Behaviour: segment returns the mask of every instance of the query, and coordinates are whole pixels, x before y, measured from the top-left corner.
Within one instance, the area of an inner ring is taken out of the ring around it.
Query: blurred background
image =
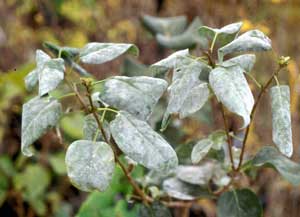
[[[276,59],[281,55],[288,56],[292,59],[287,69],[280,74],[281,84],[289,84],[291,89],[291,105],[295,152],[292,158],[299,162],[300,151],[299,140],[300,125],[299,110],[300,79],[299,74],[300,52],[300,0],[184,0],[19,0],[0,0],[0,216],[81,216],[107,217],[112,216],[124,217],[136,216],[137,208],[126,202],[126,195],[132,190],[120,172],[116,172],[111,188],[103,193],[94,192],[89,194],[79,191],[71,185],[67,177],[64,162],[64,150],[55,131],[51,131],[36,142],[35,146],[39,151],[39,155],[33,158],[26,158],[20,154],[21,111],[23,102],[33,95],[25,90],[23,79],[35,66],[35,49],[42,49],[42,42],[47,41],[64,46],[81,47],[89,41],[134,43],[140,48],[140,55],[137,60],[129,60],[124,58],[99,66],[87,67],[97,79],[101,79],[113,74],[121,74],[138,61],[147,65],[151,64],[173,52],[173,50],[159,46],[153,35],[143,27],[140,18],[143,14],[166,17],[171,16],[186,15],[190,23],[197,15],[205,26],[219,27],[238,21],[244,21],[242,32],[255,28],[259,29],[272,39],[273,52],[260,54],[253,73],[259,82],[263,83],[276,68]],[[254,181],[259,184],[249,183],[259,195],[267,217],[300,217],[300,188],[291,186],[270,169],[262,169]],[[200,138],[215,129],[223,128],[220,115],[216,113],[214,106],[207,109],[196,117],[186,119],[180,123],[180,130],[175,123],[165,132],[165,136],[174,144],[185,144]],[[271,144],[271,114],[267,93],[258,111],[250,136],[247,150],[250,154],[254,153],[260,145]],[[82,116],[76,113],[61,120],[62,131],[68,142],[82,137]],[[196,206],[189,211],[189,216],[215,217],[215,201],[199,200]],[[143,168],[138,168],[133,172],[137,178],[144,173]],[[253,84],[251,88],[256,96],[258,90]],[[138,65],[141,71],[146,67],[143,65]],[[234,118],[231,125],[235,127]]]

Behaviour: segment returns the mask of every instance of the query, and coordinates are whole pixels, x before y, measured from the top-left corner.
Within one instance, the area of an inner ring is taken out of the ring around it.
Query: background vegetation
[[[281,76],[282,83],[289,84],[291,89],[291,105],[295,151],[293,159],[299,162],[300,151],[299,146],[299,105],[300,81],[299,73],[300,49],[299,25],[300,17],[300,3],[296,0],[221,0],[215,1],[193,0],[185,1],[177,0],[50,0],[1,0],[0,5],[0,171],[0,216],[7,216],[86,216],[121,216],[119,217],[136,216],[136,208],[126,201],[126,194],[132,190],[120,172],[115,175],[111,188],[103,193],[94,192],[88,195],[72,187],[66,175],[63,152],[65,145],[76,139],[81,138],[83,118],[80,114],[72,113],[72,117],[67,117],[61,120],[62,132],[68,139],[63,145],[55,130],[46,134],[35,145],[41,153],[33,158],[25,158],[20,152],[21,104],[31,95],[24,89],[23,77],[34,68],[35,49],[42,47],[42,42],[49,41],[57,44],[80,47],[89,41],[134,43],[141,49],[139,60],[145,64],[151,64],[171,53],[171,50],[160,47],[153,36],[140,23],[140,15],[166,16],[187,15],[190,22],[197,15],[205,25],[219,27],[237,21],[244,21],[243,31],[257,27],[272,39],[273,49],[279,54],[291,56],[292,60],[287,69]],[[300,212],[300,188],[293,187],[269,169],[262,169],[257,177],[258,186],[256,190],[263,204],[266,216],[279,217],[285,216],[298,217]],[[174,124],[164,134],[174,145],[196,140],[222,125],[221,114],[215,114],[213,107],[197,115],[197,118],[187,119],[180,123],[182,127],[180,131]],[[254,152],[260,144],[271,144],[271,117],[269,103],[262,103],[249,137],[249,150]],[[127,59],[122,58],[101,66],[88,68],[99,80],[109,75],[124,73],[130,65]],[[263,82],[272,72],[275,67],[276,58],[271,51],[260,56],[255,66],[254,72],[259,81]],[[199,200],[197,204],[186,216],[215,216],[215,203],[207,200]],[[144,171],[138,167],[134,173],[136,177],[141,176]],[[229,125],[233,128],[239,127],[233,120]],[[176,210],[177,215],[181,216],[183,210]],[[208,113],[213,115],[213,119],[206,118]],[[266,95],[265,102],[269,100]]]

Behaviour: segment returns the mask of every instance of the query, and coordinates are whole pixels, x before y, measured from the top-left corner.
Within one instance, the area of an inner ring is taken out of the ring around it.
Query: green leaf
[[[191,64],[184,66],[178,66],[174,72],[172,84],[168,87],[169,96],[169,100],[168,105],[163,119],[162,126],[162,130],[166,127],[170,114],[179,113],[180,118],[184,118],[196,112],[202,108],[208,99],[210,94],[209,88],[207,83],[201,82],[199,78],[201,74],[211,69],[207,65],[197,61],[193,61]]]
[[[109,145],[103,142],[95,142],[84,140],[77,140],[71,144],[68,148],[66,155],[66,160],[67,172],[72,184],[81,190],[86,191],[90,191],[95,190],[104,191],[108,187],[113,175],[115,164],[114,154],[113,151]]]
[[[239,190],[234,190],[223,193],[218,200],[217,205],[217,217],[261,217],[263,216],[262,207],[260,202],[258,198],[251,190],[247,189],[237,189]]]
[[[225,26],[219,29],[217,28],[213,28],[205,26],[200,27],[198,31],[199,37],[203,40],[205,40],[209,43],[207,44],[215,43],[219,46],[223,46],[235,39],[241,28],[242,24],[242,22],[236,22],[238,23],[233,23]]]
[[[154,34],[161,33],[159,34],[168,35],[175,35],[179,34],[183,32],[187,24],[187,20],[186,16],[166,17],[156,17],[147,15],[143,15],[141,19],[145,27]]]
[[[193,148],[191,155],[191,159],[193,164],[198,164],[208,153],[212,147],[214,143],[209,139],[207,138],[199,141]]]
[[[159,99],[167,88],[167,82],[162,79],[143,76],[134,77],[116,76],[112,78],[107,80],[104,85],[104,91],[100,95],[101,100],[107,104],[116,108],[120,110],[124,110],[142,120],[147,120],[151,114],[155,106]]]
[[[222,64],[222,66],[226,68],[227,67],[236,66],[236,65],[241,67],[244,71],[245,72],[249,73],[252,69],[254,65],[256,60],[256,56],[253,54],[243,54],[245,55],[240,55],[238,56],[225,61]]]
[[[287,158],[279,152],[276,148],[268,146],[266,146],[261,149],[256,155],[252,161],[253,165],[258,167],[266,165],[266,166],[270,165],[274,167],[284,178],[297,187],[300,183],[300,166],[299,164],[294,162]]]
[[[177,167],[176,175],[177,179],[190,184],[199,185],[207,185],[209,181],[212,177],[214,168],[214,164],[213,163],[209,161],[197,166],[185,166],[181,165]]]
[[[211,196],[208,191],[208,190],[198,185],[189,184],[181,181],[176,178],[170,178],[163,181],[163,190],[170,196],[177,199],[182,200],[194,200],[198,198],[206,198]]]
[[[137,216],[140,217],[172,217],[172,215],[169,209],[170,208],[165,207],[163,204],[158,201],[154,201],[150,206],[143,205],[142,204],[140,208]]]
[[[202,23],[198,17],[196,17],[186,30],[181,34],[179,35],[173,36],[158,34],[156,35],[156,39],[157,41],[161,46],[169,48],[178,50],[188,48],[194,47],[199,40],[197,33],[197,29],[202,25]]]
[[[130,77],[137,76],[149,76],[150,74],[148,67],[145,65],[130,58],[125,58],[125,59],[121,67],[120,72],[122,75]]]
[[[8,155],[4,155],[0,156],[0,174],[1,172],[6,176],[10,177],[12,176],[16,173],[16,169],[14,167],[11,157]]]
[[[110,127],[112,135],[118,146],[125,154],[136,162],[141,164],[147,168],[163,172],[167,172],[172,170],[178,166],[178,160],[176,154],[172,147],[157,133],[145,122],[137,119],[128,113],[124,111],[120,111],[114,120],[110,123]]]
[[[22,139],[21,146],[23,154],[27,156],[32,156],[33,153],[30,149],[30,145],[34,142],[48,130],[48,128],[54,127],[58,122],[62,113],[62,108],[60,103],[56,100],[35,97],[23,105],[22,120]]]
[[[162,75],[169,71],[171,69],[175,68],[177,64],[176,63],[178,60],[179,62],[178,57],[181,56],[188,56],[189,54],[189,50],[187,49],[183,49],[185,50],[180,50],[173,53],[167,57],[151,65],[150,69],[153,73],[155,76],[160,75]]]
[[[84,114],[80,111],[76,112],[73,112],[65,114],[62,118],[60,122],[60,126],[65,134],[67,136],[71,138],[72,139],[80,139],[84,136],[82,131],[84,123]]]
[[[5,202],[9,188],[9,181],[8,179],[4,174],[0,173],[0,208],[4,202]]]
[[[101,64],[112,60],[118,57],[123,54],[128,53],[133,55],[138,56],[139,52],[138,48],[136,46],[132,44],[114,43],[103,43],[91,42],[93,43],[88,43],[85,47],[81,49],[80,54],[80,59],[83,63],[92,64]]]
[[[58,85],[64,78],[64,72],[65,68],[64,65],[64,61],[61,57],[56,59],[52,59],[46,62],[43,66],[38,72],[39,78],[39,96],[42,96],[46,94],[55,89]]]
[[[61,175],[65,175],[67,171],[66,172],[65,158],[65,154],[62,152],[58,152],[60,153],[53,154],[49,157],[49,161],[52,168],[56,174]]]
[[[25,201],[29,202],[30,206],[32,206],[35,211],[40,216],[45,216],[47,211],[44,199],[45,199],[45,192],[51,181],[49,172],[46,169],[39,165],[27,165],[25,169],[22,173],[18,174],[13,177],[13,182],[16,190],[22,192],[22,195]]]
[[[291,157],[293,153],[292,132],[291,125],[290,102],[290,91],[289,86],[285,85],[281,85],[279,86],[275,86],[270,89],[271,102],[272,114],[272,133],[273,141],[277,146],[281,153],[287,156],[287,157]]]
[[[88,114],[90,115],[85,116],[84,120],[83,131],[84,139],[94,141],[94,140],[99,141],[104,141],[102,134],[99,129],[98,126],[98,125],[93,115],[94,114]],[[102,124],[107,138],[110,140],[110,133],[109,126],[108,122],[104,120]]]
[[[250,114],[252,110],[254,103],[254,99],[251,91],[249,87],[246,79],[242,73],[240,73],[239,66],[234,66],[230,68],[224,68],[218,67],[212,70],[209,76],[209,82],[215,94],[219,101],[221,101],[223,105],[225,105],[228,110],[242,117],[244,121],[243,128],[247,127],[250,122]]]
[[[258,30],[251,30],[241,35],[230,43],[226,45],[218,50],[218,57],[220,62],[222,62],[225,55],[232,53],[240,52],[259,51],[263,51],[272,50],[271,41],[265,34]]]

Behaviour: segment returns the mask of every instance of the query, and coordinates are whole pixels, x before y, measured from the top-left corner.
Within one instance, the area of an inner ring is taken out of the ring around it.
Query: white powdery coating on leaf
[[[230,68],[223,68],[219,67],[212,70],[209,76],[209,81],[212,88],[218,100],[222,102],[226,107],[230,111],[239,115],[244,119],[244,123],[242,129],[248,126],[250,122],[250,114],[252,110],[254,103],[254,99],[251,91],[246,79],[242,73],[240,73],[239,66],[235,66]]]
[[[252,69],[254,65],[256,60],[256,56],[253,54],[243,54],[245,55],[240,55],[236,57],[230,59],[223,62],[222,65],[224,67],[229,67],[237,65],[241,67],[244,71],[245,72],[249,73]]]
[[[52,59],[48,61],[44,64],[42,68],[39,72],[39,96],[42,96],[46,94],[55,89],[58,85],[64,78],[64,71],[65,69],[64,64],[64,60],[60,58],[56,59]]]
[[[114,154],[110,146],[103,142],[95,142],[84,140],[79,140],[72,143],[68,148],[65,161],[66,161],[67,171],[69,177],[71,181],[75,186],[81,190],[86,191],[91,191],[95,190],[104,191],[108,187],[113,175],[114,170],[115,166]]]
[[[60,103],[56,100],[49,100],[42,98],[35,97],[23,105],[22,120],[22,151],[24,155],[29,156],[33,154],[30,149],[30,145],[34,142],[41,136],[45,133],[48,128],[53,127],[57,124],[62,113],[62,108]]]
[[[199,185],[195,185],[184,182],[174,177],[167,179],[163,181],[162,187],[163,185],[163,190],[170,196],[177,199],[184,200],[193,200],[199,198],[206,198],[210,196],[207,190]]]
[[[94,139],[97,141],[104,141],[102,134],[102,133],[99,129],[98,125],[95,119],[93,114],[90,114],[84,117],[83,131],[84,139],[93,141]],[[107,121],[105,119],[102,124],[103,127],[106,135],[107,139],[110,140],[110,134],[109,125]]]
[[[117,43],[103,43],[91,42],[93,43],[88,43],[85,47],[81,49],[80,55],[80,59],[83,63],[92,64],[101,64],[112,60],[123,54],[127,53],[128,52],[135,54],[133,55],[138,55],[138,49],[135,45],[131,44]]]
[[[206,83],[200,81],[199,77],[201,73],[202,73],[211,69],[204,64],[196,61],[189,62],[189,65],[180,65],[186,60],[181,60],[179,65],[176,69],[173,74],[173,79],[172,84],[168,87],[169,96],[169,100],[167,108],[163,119],[162,128],[164,128],[166,124],[170,114],[176,113],[180,113],[180,118],[183,118],[201,109],[207,100],[209,96],[209,89]]]
[[[281,85],[279,86],[275,86],[271,88],[270,94],[271,98],[272,116],[272,132],[273,142],[276,144],[280,151],[282,153],[288,157],[291,157],[293,153],[292,132],[291,125],[290,102],[290,93],[289,86],[285,85]]]
[[[152,169],[157,171],[166,172],[170,171],[177,167],[178,163],[176,153],[170,145],[157,133],[145,122],[137,119],[128,113],[124,111],[120,111],[116,117],[110,124],[110,128],[112,135],[118,146],[126,155],[138,163],[144,166],[149,169]]]
[[[253,165],[256,166],[262,166],[265,164],[272,164],[281,175],[287,180],[295,186],[299,186],[300,182],[300,167],[299,163],[297,163],[291,160],[283,155],[274,147],[269,146],[265,146],[260,150],[254,158],[253,161]]]
[[[191,89],[190,93],[185,99],[183,103],[184,106],[182,106],[179,112],[180,116],[180,118],[184,118],[196,112],[201,109],[208,99],[210,94],[209,88],[207,83],[202,83],[192,88]]]
[[[191,159],[193,164],[196,164],[200,162],[206,155],[212,147],[214,144],[212,140],[208,138],[207,139],[203,139],[201,140],[193,147],[191,155]]]
[[[231,53],[249,51],[266,51],[272,49],[271,42],[271,41],[265,34],[258,30],[252,30],[243,34],[234,40],[230,43],[219,49],[218,52],[219,59],[222,63],[224,55]]]
[[[35,87],[38,82],[39,78],[39,74],[42,69],[42,68],[47,61],[51,60],[50,56],[49,56],[44,52],[41,50],[37,50],[36,53],[36,65],[37,65],[35,69],[28,74],[25,78],[25,85],[27,90],[31,91]]]
[[[205,162],[204,164],[197,166],[187,166],[181,165],[177,167],[176,176],[179,180],[192,184],[199,185],[207,185],[210,179],[212,178],[214,169],[214,164],[211,162]]]
[[[162,96],[167,87],[167,83],[164,79],[155,78],[144,76],[133,77],[119,76],[115,76],[105,82],[104,89],[100,96],[101,100],[107,104],[116,108],[120,110],[124,110],[137,117],[142,120],[147,120],[151,114],[160,97]]]

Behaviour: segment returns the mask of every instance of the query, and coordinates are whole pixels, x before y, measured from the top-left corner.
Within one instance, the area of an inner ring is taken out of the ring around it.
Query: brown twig
[[[222,115],[224,122],[224,126],[227,139],[227,144],[229,152],[230,159],[231,163],[232,170],[234,171],[235,169],[233,157],[232,150],[232,142],[231,138],[229,134],[229,129],[227,120],[224,107],[220,102],[220,106]]]
[[[93,115],[100,130],[105,142],[108,144],[110,144],[113,149],[115,157],[116,162],[117,162],[123,171],[129,182],[132,186],[136,192],[142,199],[142,201],[146,204],[153,201],[153,199],[146,195],[136,183],[126,168],[118,158],[118,156],[113,146],[107,137],[101,122],[98,116],[97,111],[97,110],[94,105],[92,99],[90,86],[87,81],[86,83],[83,79],[83,82],[82,82],[86,89],[87,93],[87,97],[91,108],[90,107],[90,111]],[[85,106],[86,108],[88,107],[86,106]]]
[[[280,66],[279,67],[272,75],[263,87],[262,87],[260,92],[258,96],[256,101],[255,101],[254,105],[250,114],[250,122],[246,129],[245,135],[243,141],[242,148],[241,152],[238,167],[235,169],[238,171],[239,171],[242,165],[244,154],[246,146],[247,140],[252,123],[253,123],[255,112],[260,101],[264,93],[270,85],[275,76],[277,76],[279,72],[279,71],[284,67]]]

